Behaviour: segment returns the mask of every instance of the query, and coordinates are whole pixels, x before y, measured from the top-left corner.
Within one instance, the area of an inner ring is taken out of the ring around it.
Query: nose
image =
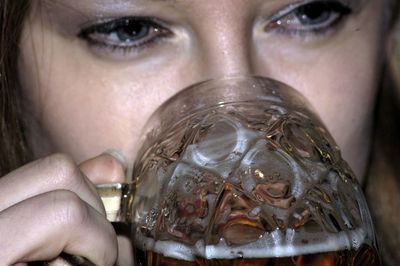
[[[239,9],[234,12],[222,12],[219,10],[214,10],[214,12],[208,13],[208,18],[206,23],[202,23],[197,30],[196,36],[198,47],[198,56],[200,56],[201,72],[203,72],[203,77],[214,78],[223,76],[242,75],[248,75],[254,73],[254,65],[251,58],[251,48],[252,44],[251,27],[251,21],[247,21],[249,17]],[[223,5],[218,6],[223,8]]]

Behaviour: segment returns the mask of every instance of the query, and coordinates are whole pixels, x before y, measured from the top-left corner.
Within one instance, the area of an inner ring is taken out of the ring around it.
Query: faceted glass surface
[[[249,94],[254,93],[254,99],[232,99],[188,110],[186,114],[173,115],[177,105],[168,112],[168,106],[164,110],[171,118],[155,117],[156,122],[150,125],[146,141],[134,170],[138,182],[134,203],[135,242],[138,248],[189,261],[197,257],[211,259],[283,257],[358,248],[363,244],[374,247],[375,243],[373,230],[367,207],[361,191],[353,174],[341,157],[338,147],[317,117],[305,105],[303,98],[282,84],[259,78],[238,81],[234,79],[222,82],[225,90],[234,83]],[[194,95],[211,94],[210,90],[223,90],[218,82],[201,85]],[[185,92],[189,98],[192,88]],[[263,92],[267,97],[256,97]]]

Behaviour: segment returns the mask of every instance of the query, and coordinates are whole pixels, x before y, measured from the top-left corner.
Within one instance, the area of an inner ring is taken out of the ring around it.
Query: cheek
[[[376,47],[367,47],[357,46],[359,50],[338,48],[307,56],[307,59],[293,57],[288,60],[281,61],[279,55],[275,58],[268,58],[269,62],[276,62],[273,67],[265,70],[271,77],[288,84],[298,90],[306,97],[332,133],[338,141],[344,144],[345,134],[358,126],[367,120],[374,105],[375,92],[378,75],[381,62],[377,52]]]
[[[177,57],[176,53],[167,53],[165,58],[160,57],[153,61],[116,63],[112,61],[103,60],[90,53],[86,49],[82,49],[73,42],[53,36],[50,31],[41,28],[35,30],[42,32],[34,37],[28,33],[25,33],[19,65],[23,90],[31,105],[33,116],[41,129],[40,136],[36,133],[29,136],[32,143],[40,142],[43,149],[43,143],[48,143],[47,151],[34,151],[37,156],[53,152],[66,152],[73,156],[78,162],[97,155],[111,148],[120,149],[128,159],[132,161],[138,146],[141,131],[145,123],[158,106],[181,88],[185,87],[195,80],[194,75],[189,74],[182,77],[182,73],[198,73],[188,56]],[[174,64],[165,63],[174,60]]]
[[[267,75],[290,85],[304,94],[321,118],[335,139],[342,151],[343,156],[350,164],[358,176],[362,176],[369,148],[369,142],[377,84],[382,64],[382,39],[380,18],[375,17],[369,20],[360,18],[358,24],[351,23],[338,34],[328,38],[328,41],[308,46],[292,40],[285,42],[280,39],[263,40],[256,44],[255,62],[260,75]]]
[[[254,56],[258,71],[288,84],[302,92],[315,108],[336,138],[340,143],[345,144],[345,133],[360,125],[371,113],[373,106],[380,69],[382,65],[383,27],[382,16],[378,16],[383,13],[383,6],[380,1],[369,1],[362,13],[352,15],[332,33],[328,33],[327,37],[306,37],[309,41],[302,41],[301,36],[271,36],[257,41]]]

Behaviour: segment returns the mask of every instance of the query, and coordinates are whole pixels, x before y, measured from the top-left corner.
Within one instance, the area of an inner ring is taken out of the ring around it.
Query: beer
[[[300,255],[296,255],[288,257],[262,258],[227,258],[209,259],[201,257],[197,257],[192,261],[188,261],[165,256],[161,254],[150,251],[143,251],[139,249],[136,249],[136,257],[138,265],[143,266],[201,266],[205,265],[210,266],[380,266],[380,261],[377,251],[373,248],[367,245],[363,245],[358,250],[344,250],[320,253]]]
[[[301,229],[297,235],[290,230],[265,233],[253,242],[241,245],[231,245],[224,239],[213,245],[204,245],[204,241],[200,240],[192,245],[168,240],[162,241],[156,241],[140,234],[135,238],[135,253],[136,265],[143,266],[218,266],[312,266],[381,266],[378,250],[374,247],[364,243],[368,242],[362,230],[357,229],[351,232],[347,232],[347,237],[343,234],[332,234],[323,238],[316,237],[295,241],[296,237],[301,238],[305,236]],[[236,232],[242,236],[246,236],[247,232]]]

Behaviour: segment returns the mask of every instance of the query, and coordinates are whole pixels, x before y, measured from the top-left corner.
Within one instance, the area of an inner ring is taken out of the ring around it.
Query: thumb
[[[89,180],[95,184],[122,182],[126,181],[126,162],[124,156],[119,151],[115,150],[110,150],[100,155],[83,162],[79,166],[80,170],[89,178]]]

